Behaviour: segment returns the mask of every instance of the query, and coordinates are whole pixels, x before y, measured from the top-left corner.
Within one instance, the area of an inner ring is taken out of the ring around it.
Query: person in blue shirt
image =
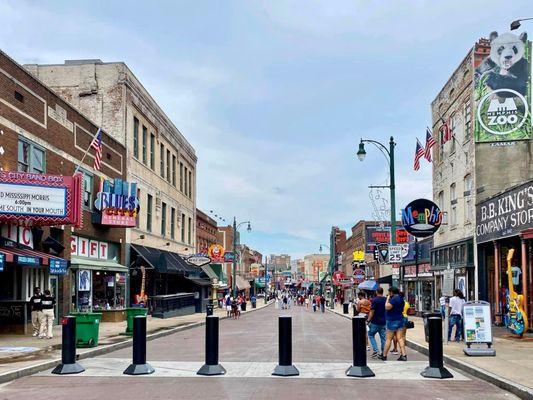
[[[386,335],[386,312],[385,307],[386,299],[383,295],[383,288],[378,286],[376,298],[375,296],[371,302],[371,309],[368,318],[368,335],[373,351],[371,357],[375,358],[376,357],[383,353],[385,347]],[[378,346],[375,337],[376,333],[379,334],[381,347],[381,352],[378,351]]]
[[[404,299],[400,296],[398,288],[394,287],[391,287],[385,303],[386,315],[386,339],[385,348],[382,354],[377,357],[385,362],[389,351],[394,336],[399,344],[401,354],[397,361],[407,361],[404,336],[403,334],[404,322],[403,312],[404,304]]]

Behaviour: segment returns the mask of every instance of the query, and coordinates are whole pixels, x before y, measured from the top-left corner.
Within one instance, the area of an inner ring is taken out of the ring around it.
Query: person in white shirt
[[[446,318],[445,317],[446,307],[446,296],[443,295],[439,298],[440,308],[442,319]]]
[[[449,303],[449,322],[448,337],[448,341],[451,341],[451,335],[453,326],[456,326],[455,339],[457,342],[461,341],[462,331],[462,311],[465,301],[463,293],[459,290],[457,288],[454,292],[454,296],[450,298]]]

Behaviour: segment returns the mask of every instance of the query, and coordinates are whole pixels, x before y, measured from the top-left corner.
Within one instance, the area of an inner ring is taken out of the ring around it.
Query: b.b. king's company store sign
[[[136,226],[136,220],[139,209],[139,200],[137,197],[137,183],[129,183],[120,179],[114,179],[114,181],[103,180],[100,191],[97,195],[95,202],[95,208],[100,211],[95,222],[100,224],[121,227],[132,227]]]
[[[533,228],[533,181],[531,181],[485,201],[477,205],[476,210],[476,234],[477,242],[480,243],[501,238],[517,235],[522,231],[526,229]]]

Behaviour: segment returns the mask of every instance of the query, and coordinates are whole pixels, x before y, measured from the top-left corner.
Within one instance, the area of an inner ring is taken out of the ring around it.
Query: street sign
[[[197,255],[193,255],[193,256],[188,257],[184,260],[188,263],[195,266],[200,267],[211,263],[211,258],[209,257]]]
[[[388,259],[389,263],[401,263],[402,261],[402,246],[400,245],[390,245],[388,248]]]
[[[386,263],[388,262],[389,244],[387,243],[380,243],[377,245],[378,255],[378,262],[381,263]]]

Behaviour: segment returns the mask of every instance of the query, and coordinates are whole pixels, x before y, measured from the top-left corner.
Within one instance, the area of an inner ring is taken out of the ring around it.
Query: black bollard
[[[428,320],[429,342],[429,365],[421,374],[423,377],[440,379],[453,378],[453,375],[444,367],[443,360],[443,348],[442,325],[442,317],[430,317]]]
[[[205,350],[205,364],[198,370],[197,375],[222,375],[226,373],[225,368],[218,363],[219,349],[219,317],[217,316],[210,315],[206,317],[206,327]]]
[[[85,370],[81,365],[76,362],[76,317],[72,316],[63,317],[61,322],[62,326],[62,357],[61,364],[57,365],[52,371],[53,374],[74,374],[83,372]]]
[[[343,306],[343,314],[349,314],[349,303],[344,303]]]
[[[126,369],[123,373],[130,375],[138,375],[151,374],[155,372],[154,368],[150,364],[146,363],[146,316],[135,316],[133,320],[133,362]]]
[[[346,372],[346,376],[359,377],[372,377],[376,375],[373,372],[367,365],[366,356],[367,358],[366,345],[366,338],[367,334],[366,327],[366,319],[362,316],[356,316],[352,318],[352,331],[353,353],[353,364]]]
[[[294,376],[299,375],[299,371],[292,363],[292,317],[288,316],[279,316],[279,363],[272,374],[276,376]]]

